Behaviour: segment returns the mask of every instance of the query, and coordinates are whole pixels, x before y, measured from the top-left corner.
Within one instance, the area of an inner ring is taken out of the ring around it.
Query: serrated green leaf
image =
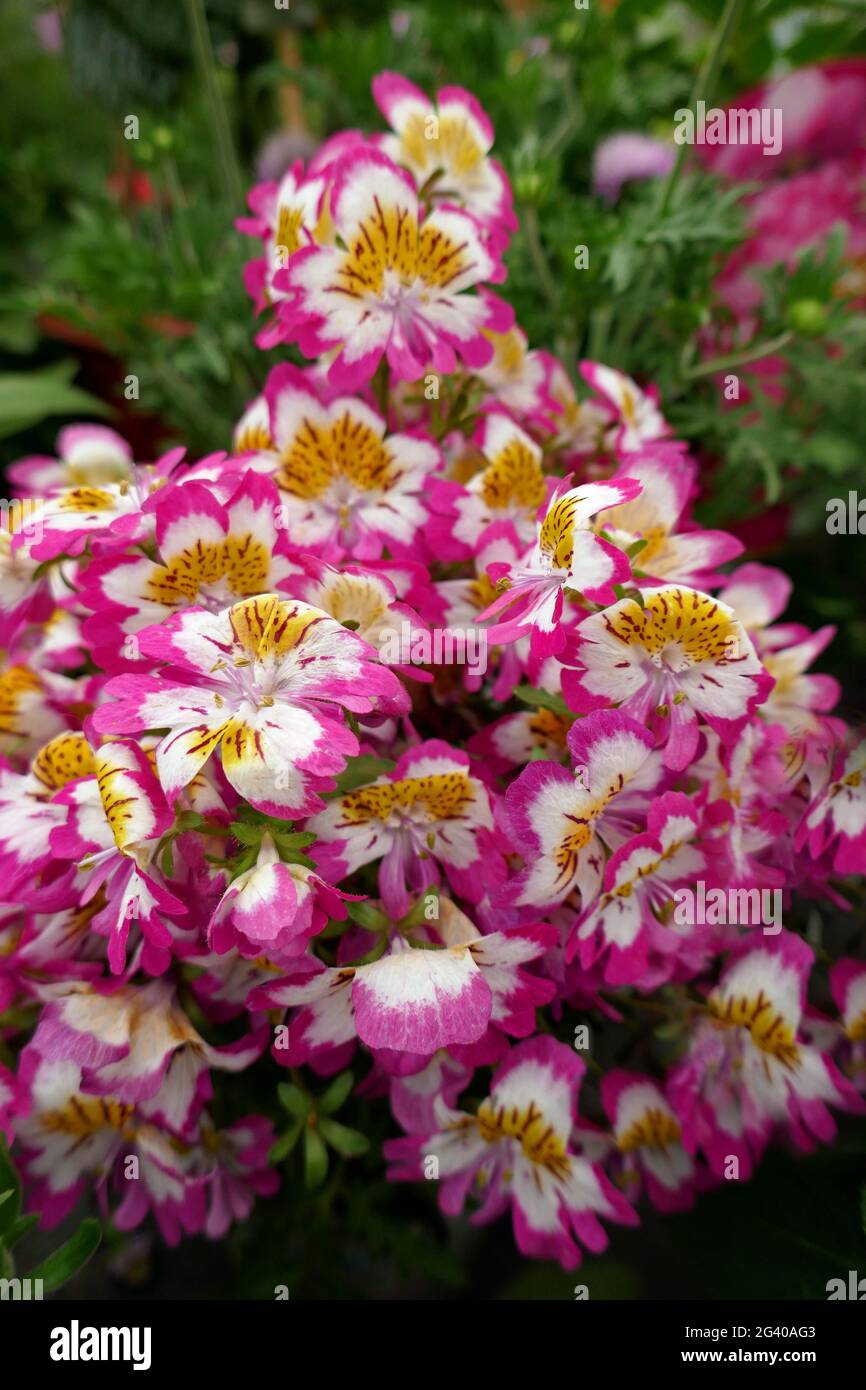
[[[280,841],[276,840],[276,845],[280,858],[284,863],[299,864],[313,871],[316,868],[315,861],[297,850],[285,849]]]
[[[265,828],[261,825],[252,825],[236,820],[231,823],[229,828],[232,835],[238,842],[248,847],[259,847]]]
[[[317,837],[314,832],[293,832],[275,831],[271,833],[279,846],[291,850],[302,850],[316,841]]]
[[[229,869],[232,881],[251,868],[256,864],[258,857],[258,846],[254,845],[247,849],[233,860],[228,861],[215,859],[211,862],[221,863],[225,867]]]

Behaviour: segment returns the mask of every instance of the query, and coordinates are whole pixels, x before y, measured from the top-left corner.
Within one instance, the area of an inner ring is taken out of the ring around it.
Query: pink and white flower
[[[645,392],[626,374],[598,363],[583,361],[580,366],[581,373],[591,387],[614,412],[619,424],[613,435],[613,446],[618,454],[629,455],[647,443],[670,434],[670,428],[658,408],[658,392],[652,387]]]
[[[367,149],[350,153],[335,167],[330,209],[341,246],[310,246],[299,251],[274,282],[288,294],[278,312],[307,357],[338,348],[327,376],[338,389],[351,389],[371,379],[384,357],[397,380],[417,381],[426,371],[453,373],[460,358],[470,369],[486,365],[493,353],[482,329],[507,329],[510,315],[499,301],[466,293],[475,285],[503,278],[504,273],[474,217],[457,207],[442,204],[421,220],[418,195],[412,178],[379,151]]]
[[[201,1162],[200,1167],[206,1178],[207,1213],[202,1232],[212,1240],[224,1238],[233,1223],[247,1221],[257,1197],[274,1195],[280,1184],[279,1175],[269,1162],[269,1153],[275,1138],[273,1123],[265,1116],[253,1114],[235,1122],[223,1130],[217,1130],[206,1118],[202,1128]]]
[[[835,962],[830,971],[830,983],[834,1001],[839,1012],[844,1033],[844,1045],[846,1054],[843,1065],[844,1072],[859,1091],[866,1092],[866,963],[846,957]]]
[[[582,969],[589,970],[604,955],[604,980],[616,985],[641,984],[645,989],[664,981],[673,968],[683,938],[670,919],[677,885],[694,882],[706,868],[706,857],[693,842],[699,834],[699,813],[692,799],[679,792],[667,792],[652,803],[647,816],[647,829],[618,847],[607,862],[601,895],[577,920],[566,948],[566,961],[579,954]]]
[[[802,1149],[813,1149],[816,1140],[829,1143],[837,1129],[827,1106],[862,1111],[864,1104],[826,1056],[800,1039],[806,988],[814,953],[805,941],[785,931],[756,945],[747,939],[733,952],[717,986],[707,998],[707,1017],[697,1025],[687,1057],[671,1073],[669,1097],[681,1121],[684,1146],[693,1154],[700,1147],[717,1177],[730,1176],[730,1159],[738,1160],[738,1177],[748,1178],[775,1128],[782,1127]]]
[[[662,1212],[684,1211],[692,1206],[700,1172],[694,1158],[682,1145],[680,1123],[661,1086],[651,1077],[614,1068],[602,1078],[600,1090],[603,1104],[611,1124],[615,1149],[613,1161],[617,1181],[634,1201],[644,1187],[651,1203]]]
[[[617,846],[643,822],[651,789],[657,784],[661,770],[648,731],[627,715],[601,710],[575,723],[566,737],[574,771],[554,762],[534,761],[527,766],[505,794],[505,814],[515,848],[522,854],[526,865],[502,892],[509,901],[541,907],[561,902],[577,887],[586,906],[593,902],[601,888],[605,862],[604,845]]]
[[[482,1203],[471,1219],[475,1225],[490,1221],[511,1208],[515,1240],[522,1254],[557,1260],[567,1269],[574,1269],[582,1259],[578,1240],[595,1254],[606,1248],[607,1238],[599,1217],[628,1225],[638,1222],[632,1209],[599,1168],[570,1146],[579,1086],[585,1067],[573,1050],[549,1037],[539,1036],[514,1048],[494,1074],[490,1094],[475,1115],[448,1109],[441,1100],[436,1106],[437,1132],[386,1142],[385,1155],[394,1163],[388,1174],[394,1180],[416,1180],[424,1175],[424,1159],[434,1157],[438,1163],[440,1207],[448,1215],[459,1214],[471,1194]]]
[[[226,890],[212,915],[208,930],[208,944],[220,955],[234,948],[249,959],[266,954],[271,961],[303,954],[309,940],[326,926],[328,919],[344,920],[346,912],[343,901],[358,896],[342,892],[326,882],[310,868],[299,862],[284,862],[273,837],[266,833],[262,838],[255,864],[237,875]]]
[[[608,538],[629,552],[638,540],[645,542],[634,558],[634,568],[640,572],[643,584],[665,582],[681,583],[700,588],[715,587],[720,581],[714,569],[741,554],[743,543],[727,533],[699,528],[681,529],[685,513],[696,490],[697,465],[679,444],[666,442],[645,445],[620,468],[621,475],[640,481],[641,491],[635,498],[607,512],[598,524]]]
[[[282,1065],[293,1066],[307,1060],[327,1074],[343,1065],[356,1038],[377,1052],[427,1058],[441,1049],[472,1044],[486,1037],[490,1025],[512,1036],[524,1037],[534,1029],[536,1008],[552,999],[554,986],[522,968],[542,955],[556,938],[555,928],[541,923],[482,935],[466,915],[444,896],[438,897],[439,916],[420,923],[411,942],[397,930],[389,930],[388,950],[373,961],[329,967],[309,960],[294,973],[255,992],[250,1002],[253,1007],[294,1009],[289,1022],[289,1046],[274,1046],[274,1056]]]
[[[490,394],[490,400],[505,408],[519,419],[549,427],[551,416],[556,416],[558,398],[551,386],[551,370],[554,359],[542,351],[529,349],[527,336],[519,326],[515,324],[500,332],[485,328],[484,333],[492,346],[493,355],[488,364],[477,369],[477,375]],[[490,292],[482,289],[481,294],[486,297]]]
[[[99,707],[93,721],[103,733],[129,733],[151,729],[169,729],[155,750],[159,776],[169,801],[173,803],[218,748],[227,781],[259,811],[291,819],[322,807],[319,791],[329,789],[348,756],[358,753],[357,737],[344,725],[343,710],[364,714],[402,708],[402,689],[393,674],[375,663],[373,650],[329,616],[308,605],[269,594],[239,602],[215,615],[193,607],[138,635],[143,654],[170,664],[157,676],[116,676],[105,689],[116,701]]]
[[[254,451],[249,463],[259,472],[268,472],[279,489],[281,512],[292,543],[336,563],[349,554],[359,560],[378,560],[386,544],[392,552],[409,550],[416,542],[429,513],[423,499],[432,472],[440,465],[440,453],[432,441],[419,434],[398,433],[387,436],[385,421],[369,406],[358,398],[342,396],[325,405],[306,376],[297,368],[286,364],[272,370],[265,389],[267,424],[262,433],[248,429],[236,442],[236,449]]]
[[[135,653],[138,644],[125,641],[145,627],[162,622],[175,611],[192,604],[216,612],[237,600],[278,589],[297,567],[290,559],[285,530],[280,525],[280,499],[271,480],[250,472],[242,476],[224,505],[203,482],[188,482],[170,490],[154,509],[158,559],[139,553],[110,554],[90,562],[84,573],[80,590],[83,602],[94,612],[83,628],[105,670],[116,669],[125,651]]]
[[[262,1053],[266,1035],[260,1030],[225,1046],[213,1047],[202,1038],[180,1006],[172,986],[167,981],[153,981],[145,985],[82,987],[46,1005],[24,1057],[59,1064],[75,1064],[80,1070],[79,1089],[90,1097],[111,1097],[188,1140],[196,1135],[201,1109],[211,1096],[210,1067],[235,1072],[244,1070]]]
[[[54,797],[54,804],[66,808],[66,821],[50,831],[51,854],[76,864],[82,906],[92,902],[100,890],[106,902],[91,920],[91,930],[108,937],[108,960],[113,973],[120,974],[126,966],[128,936],[134,924],[142,932],[144,947],[141,963],[150,973],[159,974],[168,966],[173,936],[165,917],[186,914],[186,906],[166,886],[156,860],[161,838],[175,823],[146,753],[132,739],[105,742],[93,755],[94,775],[70,782]]]
[[[287,266],[297,251],[311,244],[326,244],[333,239],[333,228],[328,214],[326,196],[328,181],[323,173],[304,176],[302,161],[295,161],[278,183],[264,183],[251,190],[248,201],[254,216],[238,219],[238,230],[261,238],[264,245],[264,256],[247,264],[244,277],[246,286],[259,310],[283,298],[283,292],[273,283],[276,273]],[[266,331],[258,340],[261,347],[270,346],[274,335]]]
[[[568,659],[570,668],[563,673],[563,693],[572,710],[583,711],[614,703],[626,714],[651,728],[665,748],[665,766],[678,771],[687,766],[696,754],[701,720],[727,741],[732,741],[772,688],[772,678],[764,669],[745,630],[730,607],[713,597],[682,585],[664,585],[647,591],[642,604],[627,597],[600,613],[589,616],[578,627]]]
[[[498,523],[510,524],[524,547],[534,539],[536,532],[536,516],[547,499],[550,487],[542,469],[542,450],[502,409],[492,409],[481,417],[473,442],[482,455],[483,465],[465,485],[443,481],[435,484],[434,505],[443,513],[434,532],[434,550],[442,559],[463,558],[474,552],[483,541],[487,528]]]
[[[53,828],[66,822],[66,808],[54,800],[55,794],[72,782],[91,775],[94,769],[93,752],[83,734],[69,731],[58,735],[36,753],[26,774],[18,774],[6,768],[0,768],[0,875],[6,895],[10,898],[36,887],[41,874],[52,862],[50,835]]]
[[[407,79],[393,72],[382,72],[374,78],[372,95],[395,134],[381,138],[381,147],[394,162],[409,170],[429,203],[449,202],[464,207],[492,232],[500,248],[508,241],[508,234],[517,228],[507,176],[499,163],[488,156],[494,141],[493,125],[475,98],[462,88],[448,87],[438,90],[435,103]]]
[[[166,1243],[176,1245],[182,1235],[200,1231],[205,1213],[202,1183],[189,1180],[186,1154],[175,1138],[156,1125],[138,1118],[133,1104],[111,1097],[81,1092],[81,1069],[73,1060],[61,1059],[49,1061],[37,1054],[24,1057],[32,1099],[32,1112],[16,1125],[29,1206],[38,1211],[43,1228],[55,1227],[71,1212],[90,1183],[95,1185],[105,1205],[109,1183],[124,1195],[113,1215],[114,1224],[121,1230],[133,1229],[151,1212]],[[138,1181],[126,1180],[129,1159],[135,1159]]]
[[[640,493],[641,483],[627,478],[605,483],[592,483],[564,490],[553,498],[538,526],[535,546],[518,565],[494,564],[487,570],[502,593],[480,617],[488,618],[501,613],[501,620],[488,629],[488,640],[506,642],[531,633],[533,655],[551,655],[561,650],[566,638],[561,626],[565,594],[569,591],[601,605],[615,602],[614,585],[628,582],[632,571],[625,552],[597,535],[589,525],[595,514],[629,501]]]
[[[486,888],[503,874],[503,860],[494,831],[492,800],[487,787],[471,771],[469,755],[438,740],[427,740],[404,754],[390,773],[332,800],[324,811],[310,819],[306,827],[317,835],[319,842],[310,852],[327,878],[335,881],[365,865],[380,859],[379,888],[386,909],[395,920],[403,916],[417,897],[440,881],[440,865],[454,889],[473,903],[481,898]]]
[[[427,626],[412,607],[399,599],[391,575],[399,579],[394,567],[385,562],[376,567],[345,565],[339,569],[311,556],[303,556],[303,571],[292,577],[287,586],[293,594],[326,613],[351,630],[378,652],[381,660],[388,663],[389,650],[396,636],[407,632],[410,642],[416,633],[428,633]],[[425,674],[412,667],[399,667],[401,674],[423,679]]]
[[[836,753],[829,781],[811,803],[797,832],[795,844],[798,850],[805,845],[814,859],[831,850],[833,867],[837,873],[862,873],[866,867],[866,741],[860,741],[853,749]]]
[[[11,661],[0,673],[0,753],[24,758],[36,752],[40,746],[68,727],[67,711],[78,691],[74,682],[46,670],[39,670],[31,661]]]
[[[32,497],[47,496],[66,489],[100,487],[105,484],[120,484],[132,477],[133,459],[130,445],[113,430],[102,425],[80,424],[67,427],[60,431],[57,441],[57,458],[33,457],[21,459],[9,467],[8,476],[19,492]]]

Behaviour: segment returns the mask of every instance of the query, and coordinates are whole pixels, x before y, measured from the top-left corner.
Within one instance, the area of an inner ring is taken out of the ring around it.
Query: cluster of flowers
[[[246,229],[263,243],[247,279],[264,319],[262,342],[294,344],[309,364],[277,366],[238,424],[231,450],[188,464],[181,449],[143,465],[111,429],[83,425],[62,431],[56,459],[28,458],[13,468],[21,515],[0,537],[3,669],[0,679],[0,1037],[18,1064],[0,1070],[0,1124],[15,1141],[31,1204],[53,1224],[92,1186],[124,1230],[152,1213],[167,1241],[198,1230],[217,1237],[277,1186],[271,1121],[252,1114],[221,1130],[210,1117],[213,1071],[244,1071],[270,1046],[277,1064],[330,1076],[362,1050],[361,1096],[387,1098],[404,1135],[386,1145],[393,1180],[437,1179],[442,1210],[488,1221],[510,1208],[520,1251],[573,1265],[608,1239],[600,1221],[634,1222],[640,1192],[664,1211],[682,1208],[736,1162],[746,1178],[774,1136],[807,1148],[834,1135],[830,1109],[863,1109],[866,960],[839,959],[829,974],[835,1009],[806,1005],[814,950],[795,932],[679,919],[673,905],[682,887],[770,888],[847,906],[837,880],[866,866],[866,750],[836,715],[837,683],[808,669],[834,635],[780,620],[791,586],[780,570],[738,560],[740,541],[692,520],[697,464],[670,432],[656,394],[603,364],[583,363],[580,396],[561,362],[529,345],[494,291],[515,220],[488,118],[466,91],[444,88],[433,102],[401,77],[384,73],[374,85],[388,134],[342,133],[310,163],[253,190]],[[487,674],[390,664],[382,654],[394,629],[429,634],[442,624],[487,635]],[[663,1051],[640,1050],[644,1069],[607,1070],[577,1115],[583,1063],[574,1024],[621,1034],[623,1063],[647,1002],[668,1020]]]

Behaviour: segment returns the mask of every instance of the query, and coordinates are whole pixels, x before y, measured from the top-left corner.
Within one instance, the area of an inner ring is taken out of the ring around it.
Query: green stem
[[[164,169],[167,185],[172,201],[173,222],[176,228],[182,253],[188,263],[200,271],[201,267],[195,246],[194,238],[190,235],[188,212],[188,203],[182,187],[176,163],[172,155],[168,155],[165,161]]]
[[[593,309],[590,319],[586,355],[591,361],[606,361],[605,354],[610,331],[613,314],[613,306],[611,302]]]
[[[694,109],[699,99],[709,100],[715,87],[727,48],[747,0],[727,0],[709,51],[697,76],[689,101],[689,108]],[[686,144],[679,146],[675,162],[662,189],[657,211],[659,219],[667,212],[686,154]]]
[[[206,95],[225,194],[231,206],[240,207],[243,202],[243,183],[237,159],[227,110],[219,82],[203,0],[184,0],[193,42],[196,62]]]
[[[549,158],[557,153],[579,127],[581,120],[581,111],[570,75],[562,83],[562,95],[565,107],[565,113],[563,118],[542,144],[541,151],[544,158]]]
[[[696,380],[732,368],[744,366],[780,351],[791,342],[795,335],[792,331],[788,330],[771,339],[766,340],[742,351],[702,362],[686,370],[684,376],[690,380]]]
[[[558,316],[560,297],[542,245],[536,208],[531,204],[524,207],[523,226],[529,251],[539,282],[556,321]]]

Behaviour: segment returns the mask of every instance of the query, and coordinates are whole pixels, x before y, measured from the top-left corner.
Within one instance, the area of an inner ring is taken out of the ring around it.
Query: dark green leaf
[[[99,1221],[93,1218],[89,1218],[84,1221],[76,1234],[29,1272],[28,1278],[42,1280],[46,1291],[54,1291],[65,1283],[86,1264],[99,1246],[101,1239],[101,1227]]]

